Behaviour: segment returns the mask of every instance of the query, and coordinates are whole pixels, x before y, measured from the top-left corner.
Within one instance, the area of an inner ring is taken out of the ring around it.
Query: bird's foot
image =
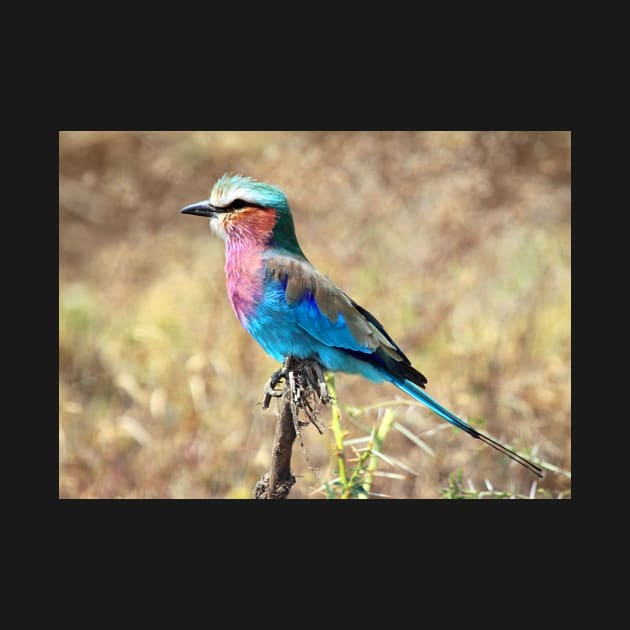
[[[284,364],[283,367],[274,372],[271,376],[269,380],[269,386],[273,391],[281,381],[287,379],[287,370]]]
[[[286,385],[288,374],[285,365],[273,373],[265,385],[264,392],[263,409],[268,409],[270,401],[272,397],[279,398],[283,395],[284,388],[277,390],[276,388],[283,379]]]
[[[264,391],[263,409],[268,409],[271,398],[281,398],[286,392],[293,404],[296,414],[299,409],[303,410],[306,417],[306,421],[300,420],[296,421],[297,426],[305,426],[312,423],[320,433],[324,433],[325,425],[319,420],[316,405],[320,403],[325,405],[330,403],[331,398],[327,388],[323,371],[318,362],[313,359],[297,359],[288,356],[282,367],[271,375],[265,386]],[[283,387],[278,389],[278,385],[284,380]]]
[[[319,390],[319,398],[321,403],[325,405],[330,404],[332,399],[329,393],[324,374],[319,363],[313,362],[311,368],[314,375],[312,378],[312,382],[314,386],[318,386]]]
[[[325,425],[320,421],[317,407],[318,403],[323,404],[328,404],[330,400],[322,369],[318,362],[312,359],[301,360],[297,365],[289,365],[295,369],[289,373],[289,380],[293,397],[296,407],[302,409],[307,419],[306,424],[313,424],[321,435],[325,430]]]

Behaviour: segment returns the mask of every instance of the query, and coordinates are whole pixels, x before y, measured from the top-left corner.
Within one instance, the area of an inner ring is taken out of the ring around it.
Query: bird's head
[[[212,231],[225,240],[250,238],[303,255],[297,242],[290,208],[285,193],[275,186],[245,176],[226,173],[215,182],[208,200],[192,204],[182,209],[180,213],[208,217]]]

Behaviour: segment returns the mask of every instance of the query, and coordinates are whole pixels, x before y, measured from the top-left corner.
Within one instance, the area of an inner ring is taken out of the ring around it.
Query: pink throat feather
[[[244,326],[248,319],[253,313],[256,306],[262,297],[264,289],[264,267],[263,254],[267,246],[270,234],[276,221],[276,213],[272,210],[263,211],[256,209],[247,209],[225,223],[226,241],[226,254],[225,271],[228,296],[237,317]]]

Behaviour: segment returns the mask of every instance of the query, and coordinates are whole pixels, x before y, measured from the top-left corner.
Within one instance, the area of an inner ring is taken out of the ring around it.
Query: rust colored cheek
[[[250,207],[234,213],[225,218],[225,225],[227,229],[231,229],[245,228],[250,232],[260,237],[268,235],[273,229],[276,223],[277,214],[275,209],[264,209]]]

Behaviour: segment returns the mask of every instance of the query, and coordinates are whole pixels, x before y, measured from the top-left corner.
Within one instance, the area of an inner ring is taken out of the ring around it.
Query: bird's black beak
[[[179,213],[185,214],[189,214],[204,217],[211,217],[220,212],[224,212],[224,209],[212,205],[207,201],[204,201],[192,204],[185,207]]]

